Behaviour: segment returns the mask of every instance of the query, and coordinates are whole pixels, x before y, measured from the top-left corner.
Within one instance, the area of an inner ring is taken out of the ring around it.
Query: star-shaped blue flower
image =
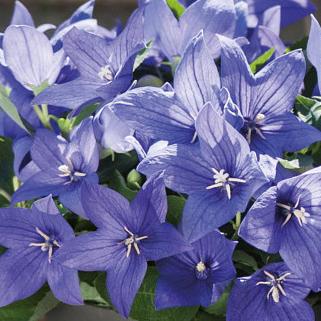
[[[319,167],[315,171],[281,181],[275,186],[270,188],[258,198],[246,216],[242,223],[238,234],[246,241],[256,247],[268,253],[275,253],[279,252],[281,256],[290,269],[298,276],[305,280],[306,284],[316,292],[321,286],[321,273],[319,267],[321,263],[320,249],[321,245],[321,229],[319,224],[321,212],[320,182],[321,176]]]
[[[193,250],[161,260],[156,263],[160,276],[157,283],[155,301],[156,309],[162,309],[180,306],[196,306],[201,305],[205,307],[216,302],[220,297],[229,281],[234,278],[236,273],[232,260],[232,256],[236,243],[228,240],[220,232],[214,231],[192,244]]]
[[[98,177],[96,173],[99,162],[99,153],[94,134],[91,119],[86,119],[77,127],[72,131],[69,142],[62,137],[46,129],[39,129],[36,133],[30,152],[32,161],[23,172],[29,173],[24,175],[26,179],[23,184],[14,194],[12,200],[13,205],[17,202],[51,194],[55,196],[59,196],[59,200],[68,208],[80,215],[84,215],[80,199],[80,188],[84,181],[98,182]]]
[[[185,235],[190,241],[194,241],[228,222],[235,216],[238,211],[244,211],[250,198],[255,192],[266,180],[258,165],[255,154],[251,153],[246,140],[217,113],[211,105],[207,104],[199,114],[196,121],[196,133],[200,144],[192,145],[185,145],[181,144],[171,145],[145,158],[138,166],[138,170],[148,175],[164,169],[165,184],[172,190],[189,195],[184,211],[182,222],[182,229]]]
[[[165,189],[162,179],[157,175],[148,180],[131,203],[121,195],[111,189],[94,184],[85,184],[82,191],[83,206],[88,217],[97,227],[97,231],[88,233],[78,237],[73,241],[66,243],[59,253],[58,260],[66,266],[85,271],[107,271],[107,288],[113,304],[121,315],[128,317],[135,296],[143,280],[147,267],[147,261],[157,260],[186,251],[191,250],[190,246],[173,226],[164,222],[167,210],[167,203]]]
[[[252,276],[237,279],[230,295],[227,308],[227,321],[282,321],[286,320],[297,321],[315,321],[314,313],[310,305],[304,300],[311,290],[305,284],[303,279],[299,278],[283,263],[275,263],[266,266],[262,269],[257,271]]]
[[[21,300],[30,296],[39,290],[47,281],[54,295],[60,300],[67,304],[82,304],[82,301],[77,271],[63,266],[55,260],[56,255],[67,241],[75,238],[73,230],[64,219],[59,212],[50,196],[35,202],[32,209],[16,208],[0,208],[0,244],[7,248],[6,252],[0,256],[0,307],[4,306],[16,301]]]

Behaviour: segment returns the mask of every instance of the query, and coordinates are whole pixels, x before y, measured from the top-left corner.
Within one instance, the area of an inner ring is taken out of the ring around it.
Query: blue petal
[[[51,195],[50,195],[46,197],[38,200],[33,203],[33,207],[32,208],[44,213],[55,215],[60,214],[60,213],[55,204],[53,200]]]
[[[140,130],[146,136],[159,140],[166,140],[173,143],[188,143],[192,141],[194,133],[194,121],[189,112],[189,111],[173,92],[165,92],[160,88],[144,87],[131,90],[120,96],[112,103],[111,107],[117,116],[128,123],[130,127]]]
[[[2,307],[18,300],[21,300],[30,296],[39,290],[45,284],[48,265],[48,254],[41,251],[33,247],[11,250],[9,250],[4,254],[0,256],[0,291],[2,294],[0,298],[0,306]]]
[[[10,25],[23,25],[35,27],[34,23],[33,19],[27,8],[19,1],[15,1],[14,13],[11,19]]]
[[[64,267],[58,263],[53,260],[49,266],[48,273],[47,277],[49,286],[55,297],[66,304],[73,305],[82,305],[83,303],[79,284],[78,271],[74,270]]]
[[[279,251],[282,241],[282,230],[281,228],[283,221],[278,218],[276,214],[277,191],[277,187],[272,187],[258,198],[245,217],[240,227],[239,234],[242,239],[261,250],[271,253],[276,253]]]
[[[216,101],[215,93],[220,87],[220,79],[216,65],[207,48],[204,42],[203,34],[202,32],[196,37],[195,37],[185,51],[182,59],[175,72],[174,83],[175,92],[179,98],[188,109],[191,116],[195,119],[205,103],[209,102]]]
[[[116,309],[122,316],[126,318],[129,316],[130,310],[136,294],[139,289],[141,285],[147,269],[147,264],[145,258],[141,255],[131,255],[128,257],[126,257],[125,253],[122,253],[115,258],[114,263],[107,271],[107,278],[106,283],[107,287],[112,303]]]
[[[307,54],[310,61],[316,69],[318,74],[318,84],[319,90],[321,93],[321,61],[320,57],[321,45],[321,28],[318,22],[315,17],[311,14],[311,26],[308,44],[307,47]]]

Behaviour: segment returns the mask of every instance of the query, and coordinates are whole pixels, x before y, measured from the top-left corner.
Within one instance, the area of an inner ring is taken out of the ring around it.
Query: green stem
[[[0,195],[4,197],[10,204],[11,201],[11,196],[4,190],[0,188]]]
[[[49,129],[52,130],[52,127],[50,123],[50,117],[48,111],[48,107],[46,104],[42,104],[41,107],[41,109],[38,105],[34,105],[34,110],[44,127]]]
[[[240,212],[239,212],[236,214],[235,223],[233,223],[233,228],[235,232],[234,233],[232,237],[232,240],[237,240],[238,238],[238,231],[241,224],[241,219],[242,217]]]

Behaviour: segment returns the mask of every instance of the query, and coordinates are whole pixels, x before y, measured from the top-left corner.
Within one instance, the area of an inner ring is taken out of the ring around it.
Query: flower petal
[[[15,1],[15,5],[13,15],[11,19],[10,25],[23,25],[35,27],[33,19],[27,8],[19,1]]]
[[[0,256],[0,291],[2,294],[0,298],[0,306],[2,307],[18,300],[21,300],[30,296],[39,290],[45,284],[48,265],[48,254],[40,250],[33,247],[25,248],[12,250],[12,249],[7,250],[4,254]]]
[[[125,253],[120,253],[114,261],[114,264],[107,271],[107,278],[106,283],[107,287],[112,303],[116,309],[123,317],[128,318],[132,304],[134,300],[135,296],[141,285],[145,275],[147,268],[147,263],[145,259],[142,255],[136,255],[136,254],[126,257]]]
[[[259,249],[260,249],[269,253],[277,253],[280,248],[282,240],[282,232],[281,228],[283,221],[278,218],[276,214],[277,191],[277,187],[272,187],[260,196],[251,208],[245,217],[240,227],[239,234],[242,239]]]
[[[127,123],[131,128],[138,129],[146,136],[159,140],[166,140],[173,143],[188,143],[192,141],[194,133],[194,121],[188,110],[180,101],[173,92],[167,92],[160,88],[144,87],[131,90],[120,96],[110,105],[112,109],[118,117]]]
[[[191,116],[195,119],[205,103],[215,101],[215,91],[218,91],[220,87],[220,79],[216,65],[207,48],[204,42],[203,32],[202,32],[193,39],[185,51],[182,59],[176,70],[174,80],[174,85],[175,91],[182,102],[188,109]]]
[[[48,283],[52,292],[54,293],[55,297],[66,304],[75,305],[82,305],[83,303],[82,297],[79,284],[78,271],[74,270],[64,267],[58,263],[53,260],[49,266],[48,275]]]

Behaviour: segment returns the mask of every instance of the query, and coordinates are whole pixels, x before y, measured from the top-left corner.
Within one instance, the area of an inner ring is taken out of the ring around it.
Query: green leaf
[[[291,170],[300,169],[300,166],[299,159],[288,160],[279,158],[277,158],[277,159],[282,166],[287,169]]]
[[[184,12],[185,11],[185,7],[177,0],[167,0],[167,4],[176,17],[177,18],[179,18]]]
[[[110,303],[111,306],[111,301],[108,295],[106,287],[106,274],[104,271],[102,274],[101,272],[95,280],[94,284],[96,288],[96,289],[99,294],[105,301]]]
[[[272,56],[274,54],[275,50],[276,49],[272,48],[271,49],[267,51],[250,64],[251,71],[255,74],[256,73],[265,65]]]
[[[205,312],[200,310],[197,314],[193,320],[194,321],[224,321],[227,320],[223,317],[220,317],[214,316]]]
[[[56,307],[59,303],[59,302],[54,296],[51,291],[50,291],[45,294],[45,295],[37,305],[32,316],[28,321],[38,321],[45,315],[50,311]]]
[[[85,302],[92,303],[99,306],[106,307],[110,307],[110,305],[100,294],[97,290],[95,286],[96,285],[92,285],[86,282],[82,282],[80,283],[82,295]]]
[[[183,211],[184,206],[186,201],[184,197],[180,196],[171,195],[167,197],[168,203],[168,209],[167,218],[168,222],[169,222],[174,225],[178,225],[181,219]]]
[[[59,301],[53,297],[48,288],[49,287],[44,287],[34,295],[25,300],[19,301],[8,306],[0,308],[0,320],[7,321],[37,321],[56,306],[58,305]]]
[[[82,110],[76,117],[72,118],[72,122],[74,127],[80,124],[82,120],[86,119],[87,118],[93,114],[97,109],[99,105],[100,104],[92,104],[83,109]]]
[[[15,123],[29,134],[28,130],[25,126],[18,112],[16,107],[11,101],[8,96],[7,91],[4,87],[0,85],[0,107]]]
[[[233,256],[233,261],[242,265],[249,267],[255,271],[258,269],[258,266],[256,261],[252,256],[241,250],[235,250]]]
[[[229,286],[223,293],[217,302],[209,307],[205,309],[206,312],[217,316],[223,316],[223,318],[226,314],[226,310],[228,298],[230,294],[231,288],[231,286]]]
[[[198,311],[199,307],[174,308],[157,311],[155,310],[154,301],[154,296],[157,278],[158,278],[158,274],[155,267],[149,267],[142,285],[136,296],[131,312],[131,318],[141,321],[189,321],[193,319]]]
[[[314,126],[320,129],[321,131],[321,121],[320,123],[321,115],[321,102],[317,99],[313,99],[305,97],[300,95],[296,98],[295,107],[296,111],[298,112],[298,116],[305,122]]]
[[[153,41],[149,41],[146,45],[137,55],[135,59],[134,65],[133,67],[133,71],[135,71],[143,62],[148,56],[153,43],[151,42]]]
[[[12,142],[8,139],[0,136],[0,206],[4,206],[10,204],[10,199],[8,199],[13,192],[13,178],[14,174],[13,165],[13,159],[14,157],[12,149]]]
[[[128,199],[131,200],[136,196],[137,192],[132,190],[128,187],[124,178],[118,170],[115,170],[111,176],[108,178],[110,178],[109,187],[110,187],[118,192],[124,196]]]

